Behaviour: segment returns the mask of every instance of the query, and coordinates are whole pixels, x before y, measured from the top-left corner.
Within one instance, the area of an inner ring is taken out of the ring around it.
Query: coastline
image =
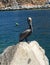
[[[50,10],[50,8],[22,8],[20,9],[2,9],[4,10],[1,9],[0,11],[11,11],[22,10]]]

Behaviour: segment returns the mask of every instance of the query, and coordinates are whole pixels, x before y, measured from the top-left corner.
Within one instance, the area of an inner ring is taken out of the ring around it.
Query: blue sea
[[[32,32],[31,36],[28,37],[28,40],[32,41],[33,40],[37,40],[35,41],[39,42],[40,46],[41,46],[45,49],[46,53],[47,56],[50,61],[50,10],[17,10],[15,11],[0,11],[0,52],[1,54],[4,50],[6,48],[11,45],[17,44],[19,41],[19,34],[25,30],[26,30],[28,26],[27,21],[27,17],[32,17],[33,23],[33,34]],[[16,23],[18,23],[18,26],[16,26]]]

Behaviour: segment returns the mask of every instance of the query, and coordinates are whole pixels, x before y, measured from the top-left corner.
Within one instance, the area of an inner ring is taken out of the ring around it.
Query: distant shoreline
[[[1,9],[0,11],[11,11],[22,10],[50,10],[50,8],[32,8],[26,9],[28,8],[25,8],[21,9],[2,9],[4,10]]]

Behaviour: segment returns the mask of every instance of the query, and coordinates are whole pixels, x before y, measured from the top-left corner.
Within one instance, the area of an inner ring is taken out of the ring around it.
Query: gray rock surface
[[[15,51],[17,48],[17,46],[13,45],[15,46],[11,46],[5,49],[3,53],[1,54],[2,62],[1,60],[1,65],[10,65],[10,63],[13,58]]]
[[[1,54],[0,55],[0,65],[29,65],[27,64],[32,65],[49,65],[49,61],[45,54],[44,48],[43,50],[42,47],[38,44],[39,43],[35,41],[31,41],[30,44],[29,44],[25,42],[20,42],[20,43],[16,45],[10,46],[4,50],[5,51]]]

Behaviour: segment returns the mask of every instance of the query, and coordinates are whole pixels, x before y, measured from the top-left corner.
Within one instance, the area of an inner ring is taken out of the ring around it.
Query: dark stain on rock
[[[28,65],[31,61],[31,58],[28,59]]]
[[[0,64],[1,65],[1,61]]]

